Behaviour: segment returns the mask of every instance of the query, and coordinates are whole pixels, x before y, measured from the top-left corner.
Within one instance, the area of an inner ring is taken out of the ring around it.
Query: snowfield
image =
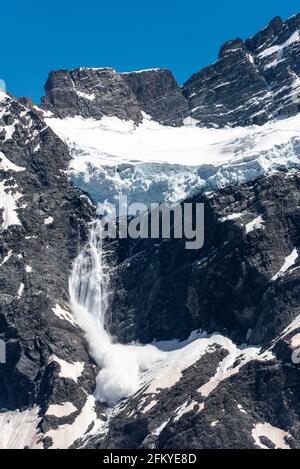
[[[162,126],[145,115],[143,122],[138,127],[131,121],[126,121],[113,117],[105,117],[98,121],[79,117],[62,119],[52,118],[46,119],[48,125],[67,143],[73,159],[70,165],[70,174],[76,185],[87,191],[96,202],[114,202],[119,194],[127,195],[130,202],[139,202],[148,203],[166,200],[174,202],[200,191],[209,191],[232,184],[238,184],[251,180],[282,168],[295,168],[300,166],[300,115],[288,119],[274,121],[261,126],[240,127],[220,129],[196,127],[196,122],[190,118],[185,120],[185,126],[179,127]]]

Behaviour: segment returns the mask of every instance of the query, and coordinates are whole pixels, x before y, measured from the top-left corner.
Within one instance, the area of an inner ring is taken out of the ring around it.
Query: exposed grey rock
[[[84,68],[80,68],[71,71],[63,70],[51,72],[45,86],[46,95],[42,100],[43,108],[51,111],[57,116],[62,118],[67,117],[81,116],[87,118],[91,118],[100,119],[104,116],[116,116],[122,119],[130,119],[137,123],[141,122],[142,118],[141,112],[136,98],[125,82],[115,70],[107,68],[98,69]]]
[[[190,114],[187,102],[173,76],[170,71],[163,69],[148,70],[137,72],[118,74],[114,69],[94,69],[82,68],[70,71],[64,70],[51,72],[45,86],[46,96],[42,98],[42,109],[51,111],[58,117],[71,117],[79,115],[86,118],[92,117],[98,119],[104,116],[116,116],[123,119],[130,119],[138,124],[142,119],[142,112],[146,113],[156,120],[167,125],[182,125],[184,118]]]
[[[218,61],[193,75],[183,86],[183,92],[189,103],[192,117],[198,120],[201,126],[231,126],[255,124],[262,124],[275,117],[286,117],[297,114],[300,108],[300,13],[284,22],[277,16],[265,29],[244,42],[240,39],[230,41],[223,45],[220,51]]]
[[[124,79],[136,97],[142,110],[149,115],[155,120],[166,125],[182,125],[183,121],[189,114],[188,104],[172,74],[169,70],[163,69],[148,70],[121,74]]]
[[[253,330],[252,343],[263,344],[277,336],[300,312],[299,269],[274,282],[272,278],[284,264],[284,260],[300,243],[300,228],[298,212],[300,201],[300,172],[279,174],[239,186],[225,188],[214,194],[198,196],[191,201],[205,204],[205,243],[203,248],[197,251],[185,249],[185,240],[140,240],[136,242],[120,239],[118,248],[119,262],[112,277],[113,294],[111,308],[111,331],[124,341],[140,340],[148,344],[155,339],[162,340],[187,338],[191,330],[200,328],[210,332],[218,331],[228,334],[237,341],[244,342],[249,329]],[[250,223],[257,219],[258,229],[251,230]]]
[[[0,102],[1,121],[0,162],[0,182],[4,187],[1,197],[2,201],[5,194],[12,198],[18,193],[15,203],[15,211],[20,223],[8,223],[14,208],[10,203],[1,203],[0,220],[0,338],[6,342],[7,363],[0,365],[0,409],[23,410],[36,406],[40,407],[40,428],[46,432],[54,426],[53,417],[44,416],[50,404],[73,403],[76,411],[72,418],[76,418],[85,404],[88,395],[93,395],[96,369],[88,354],[88,347],[79,327],[75,323],[54,312],[58,305],[72,319],[69,306],[68,279],[74,258],[87,238],[87,224],[94,215],[88,197],[71,185],[65,172],[70,157],[67,148],[45,123],[36,112],[8,97]],[[82,363],[83,371],[77,383],[72,379],[60,376],[61,367],[54,356],[72,365],[76,362]],[[19,166],[17,170],[7,168],[7,164]]]

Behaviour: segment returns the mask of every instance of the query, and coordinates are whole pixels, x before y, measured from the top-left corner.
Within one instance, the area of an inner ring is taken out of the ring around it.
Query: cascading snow
[[[69,290],[72,310],[77,322],[84,332],[90,348],[90,352],[100,369],[96,381],[96,399],[111,406],[116,405],[121,399],[126,398],[135,393],[139,388],[141,372],[145,371],[156,362],[164,359],[164,353],[150,345],[142,346],[137,344],[131,345],[115,344],[106,327],[106,316],[108,309],[109,277],[108,273],[109,269],[105,262],[105,254],[101,237],[101,222],[97,220],[92,223],[89,240],[75,261],[69,281]]]

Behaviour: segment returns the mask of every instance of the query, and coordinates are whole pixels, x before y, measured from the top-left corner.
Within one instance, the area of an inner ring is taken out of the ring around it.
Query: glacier
[[[129,203],[142,202],[147,204],[164,201],[177,202],[200,192],[209,192],[229,185],[240,184],[282,169],[300,168],[300,115],[286,119],[272,121],[262,126],[239,127],[219,129],[198,127],[193,119],[185,119],[185,126],[177,127],[163,126],[145,114],[143,122],[137,126],[134,122],[113,117],[104,117],[100,120],[86,119],[79,117],[61,119],[55,118],[46,118],[47,125],[69,146],[72,158],[69,168],[69,174],[75,185],[86,191],[96,203],[115,203],[121,194],[127,196]]]

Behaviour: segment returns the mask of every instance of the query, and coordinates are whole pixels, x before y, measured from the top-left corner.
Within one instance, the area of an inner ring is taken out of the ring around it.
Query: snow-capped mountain
[[[300,135],[299,40],[300,14],[285,22],[276,17],[268,27],[247,41],[233,40],[221,47],[219,61],[194,75],[180,88],[169,70],[154,69],[121,74],[111,69],[84,68],[51,72],[45,87],[46,94],[40,107],[0,92],[0,338],[6,342],[6,363],[0,365],[0,448],[182,448],[299,448],[299,359],[295,359],[300,343],[300,217]],[[119,194],[128,195],[129,202],[188,201],[205,203],[205,242],[201,250],[185,250],[184,239],[115,239],[100,243],[94,231],[97,205],[116,201]]]
[[[299,96],[300,84],[300,15],[296,15],[284,22],[278,17],[273,19],[266,28],[244,42],[240,39],[232,40],[222,46],[219,55],[219,60],[214,64],[193,75],[183,86],[183,93],[188,101],[192,117],[199,120],[201,125],[214,126],[262,124],[275,117],[287,117],[298,113],[300,104]]]
[[[181,125],[185,118],[189,116],[198,121],[198,126],[213,127],[260,125],[275,117],[287,117],[299,113],[300,67],[300,15],[296,14],[285,22],[279,17],[274,18],[267,27],[248,40],[235,39],[223,45],[220,50],[217,62],[197,72],[180,88],[177,84],[171,72],[167,70],[156,69],[127,73],[119,73],[111,69],[80,69],[51,72],[45,87],[46,95],[43,99],[43,107],[59,117],[72,117],[77,116],[97,118],[104,116],[115,116],[132,120],[137,123],[142,121],[142,111],[158,122],[169,125]]]

